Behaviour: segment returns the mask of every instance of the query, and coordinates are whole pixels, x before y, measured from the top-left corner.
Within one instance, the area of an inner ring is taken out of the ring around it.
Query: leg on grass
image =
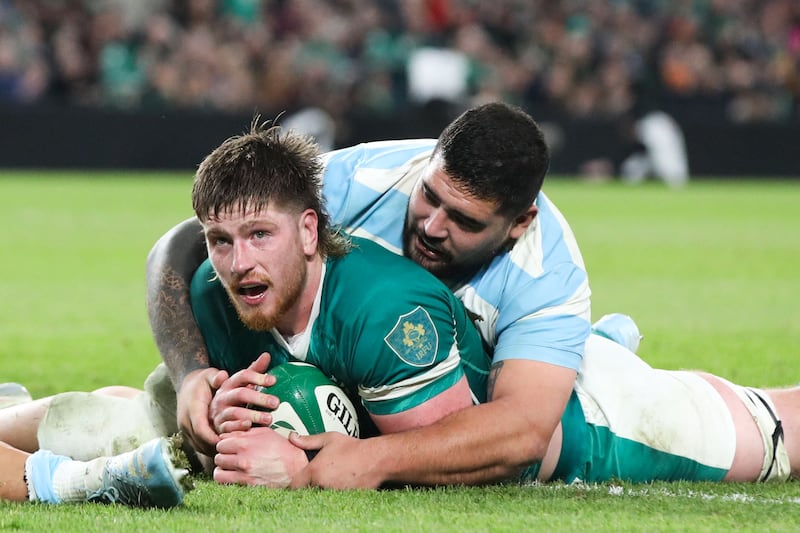
[[[25,463],[30,454],[14,448],[3,442],[0,442],[0,499],[10,501],[27,501],[28,497],[28,491],[24,476],[25,470]]]

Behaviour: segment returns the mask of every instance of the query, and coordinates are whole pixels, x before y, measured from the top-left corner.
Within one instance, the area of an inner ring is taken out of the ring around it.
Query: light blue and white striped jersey
[[[590,290],[583,260],[572,231],[563,216],[544,194],[540,193],[536,200],[538,216],[510,251],[500,254],[455,292],[472,314],[477,316],[475,323],[495,362],[508,359],[527,359],[545,362],[578,370],[584,351],[584,346],[590,331]],[[330,152],[324,156],[323,194],[332,223],[354,235],[369,238],[397,254],[402,254],[402,235],[410,194],[427,163],[436,140],[412,140],[371,142]]]

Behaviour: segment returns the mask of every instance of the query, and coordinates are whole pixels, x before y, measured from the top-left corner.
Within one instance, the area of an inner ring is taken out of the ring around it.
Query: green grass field
[[[544,188],[569,220],[580,242],[593,288],[593,317],[618,310],[634,316],[645,336],[639,352],[649,363],[666,368],[704,368],[744,384],[775,386],[800,382],[800,313],[796,304],[800,295],[800,182],[740,181],[695,181],[685,190],[671,191],[655,183],[634,187],[551,178]],[[169,227],[190,215],[191,172],[173,174],[0,172],[0,223],[5,235],[0,264],[0,381],[20,381],[37,397],[65,390],[88,390],[111,383],[139,386],[159,358],[149,334],[144,302],[144,262],[151,244]],[[794,531],[800,527],[800,483],[768,485],[679,484],[465,488],[343,492],[312,490],[286,491],[219,486],[200,480],[182,508],[162,512],[90,505],[50,506],[0,503],[0,531],[270,531],[274,530],[363,531]]]

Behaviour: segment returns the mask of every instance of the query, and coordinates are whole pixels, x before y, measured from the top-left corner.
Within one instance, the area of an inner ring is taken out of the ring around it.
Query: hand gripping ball
[[[272,369],[267,373],[276,376],[277,382],[274,386],[260,389],[279,398],[280,404],[272,413],[273,418],[272,429],[285,436],[294,431],[302,435],[310,435],[330,431],[337,432],[354,437],[359,438],[359,424],[355,408],[342,389],[338,386],[319,369],[311,364],[299,362],[287,362]]]

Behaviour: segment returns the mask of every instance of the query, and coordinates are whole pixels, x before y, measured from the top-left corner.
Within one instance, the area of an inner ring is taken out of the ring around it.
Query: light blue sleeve
[[[586,290],[586,273],[573,263],[563,263],[540,277],[529,280],[526,284],[510,289],[508,296],[515,293],[517,297],[505,298],[500,302],[496,327],[497,341],[494,354],[494,361],[513,359],[530,359],[578,370],[583,356],[585,343],[590,331],[588,290]]]
[[[325,170],[323,176],[323,195],[326,209],[334,225],[347,225],[347,206],[350,188],[353,182],[353,178],[363,155],[362,144],[354,147],[342,149],[327,153],[324,157]]]
[[[570,228],[558,211],[543,195],[536,201],[539,208],[536,226],[532,226],[510,252],[496,257],[488,267],[469,282],[469,287],[458,292],[472,312],[483,318],[476,324],[485,340],[494,349],[493,360],[525,359],[544,362],[577,370],[583,357],[585,343],[590,332],[590,289],[583,261]]]

